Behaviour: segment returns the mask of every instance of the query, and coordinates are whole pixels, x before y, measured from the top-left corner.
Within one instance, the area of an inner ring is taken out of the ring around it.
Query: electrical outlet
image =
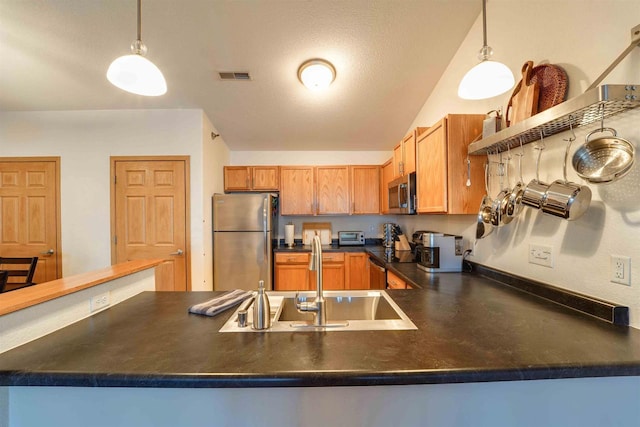
[[[109,291],[95,296],[91,298],[90,303],[90,311],[93,312],[104,308],[110,306],[110,298]]]
[[[529,247],[529,263],[543,266],[553,268],[553,246],[538,245],[530,244]]]
[[[371,224],[370,226],[369,224],[369,231],[370,233],[374,233],[375,231],[375,225]]]
[[[610,281],[616,283],[627,285],[631,285],[630,274],[630,264],[631,260],[630,257],[617,255],[610,255]]]

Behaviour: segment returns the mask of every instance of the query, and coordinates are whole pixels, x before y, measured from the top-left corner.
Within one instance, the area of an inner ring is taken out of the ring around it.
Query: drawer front
[[[327,252],[323,253],[323,262],[344,262],[345,260],[345,254],[343,253],[332,253],[330,252],[326,253]]]
[[[309,253],[275,253],[275,259],[276,263],[290,263],[294,264],[299,262],[300,264],[309,262]]]

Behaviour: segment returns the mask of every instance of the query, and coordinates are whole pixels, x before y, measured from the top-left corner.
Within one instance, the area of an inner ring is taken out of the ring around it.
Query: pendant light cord
[[[483,7],[482,11],[483,17],[483,47],[487,47],[487,34],[486,15],[486,0],[482,0],[482,7]]]
[[[137,0],[137,41],[141,41],[141,0]],[[486,34],[485,36],[485,41],[486,39]],[[486,40],[485,43],[486,45]]]

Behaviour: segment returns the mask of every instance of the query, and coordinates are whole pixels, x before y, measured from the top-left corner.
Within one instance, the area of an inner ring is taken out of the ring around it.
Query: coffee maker
[[[428,231],[418,231],[413,234],[413,241],[415,245],[415,256],[418,268],[424,271],[431,272],[459,272],[462,270],[463,248],[463,241],[462,236],[452,235]]]

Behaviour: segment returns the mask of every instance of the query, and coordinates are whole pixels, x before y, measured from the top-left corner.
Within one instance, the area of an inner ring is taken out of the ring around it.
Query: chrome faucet
[[[316,296],[313,302],[302,302],[298,300],[297,294],[295,300],[296,307],[299,312],[310,312],[314,314],[313,326],[327,326],[325,300],[323,296],[323,276],[322,272],[323,268],[321,240],[319,236],[315,235],[312,240],[312,251],[308,270],[316,272]]]

